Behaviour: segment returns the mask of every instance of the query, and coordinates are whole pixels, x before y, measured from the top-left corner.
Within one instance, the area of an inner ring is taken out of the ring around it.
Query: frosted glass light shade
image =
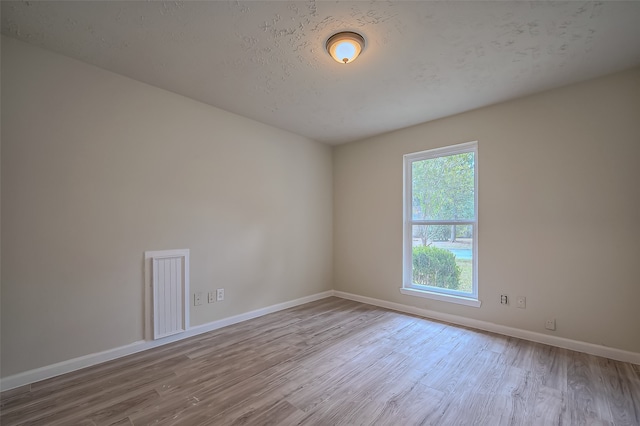
[[[333,59],[340,63],[349,63],[356,59],[364,47],[364,38],[359,34],[351,32],[341,32],[332,36],[327,40],[326,47],[327,51]]]

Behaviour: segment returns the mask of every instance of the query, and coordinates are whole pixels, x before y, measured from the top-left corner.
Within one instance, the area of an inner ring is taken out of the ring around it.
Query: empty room
[[[0,166],[0,425],[640,425],[640,1],[541,1],[1,1]]]

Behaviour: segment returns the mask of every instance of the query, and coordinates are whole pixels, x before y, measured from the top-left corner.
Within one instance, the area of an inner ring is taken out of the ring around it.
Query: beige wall
[[[67,58],[2,37],[2,265],[1,348],[3,377],[76,357],[125,345],[143,338],[143,251],[183,248],[191,249],[191,291],[207,291],[223,286],[226,290],[226,302],[190,308],[192,326],[324,291],[332,288],[332,163],[330,147]]]
[[[334,151],[334,286],[337,290],[542,333],[546,318],[557,318],[557,336],[640,353],[640,268],[640,68],[630,71],[455,116],[338,147]],[[401,295],[402,258],[402,154],[475,140],[479,141],[479,295],[483,306],[475,308]],[[527,309],[499,305],[500,293],[527,297]]]
[[[362,295],[543,333],[545,318],[558,318],[558,336],[640,352],[640,326],[636,304],[640,297],[640,281],[637,277],[640,234],[640,166],[640,69],[630,71],[334,148],[324,145],[28,45],[2,37],[1,272],[1,377],[135,342],[143,338],[143,251],[179,248],[191,248],[191,292],[226,288],[226,302],[191,308],[191,323],[196,325],[330,289]],[[479,265],[481,309],[401,296],[402,204],[402,154],[473,140],[479,140]],[[526,310],[499,305],[499,294],[528,297]]]

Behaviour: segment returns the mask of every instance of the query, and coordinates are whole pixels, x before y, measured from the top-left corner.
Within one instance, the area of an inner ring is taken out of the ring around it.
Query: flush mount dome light
[[[332,36],[327,40],[326,47],[327,51],[333,59],[340,63],[349,63],[355,60],[364,48],[365,42],[364,38],[359,34],[352,32],[340,32]]]

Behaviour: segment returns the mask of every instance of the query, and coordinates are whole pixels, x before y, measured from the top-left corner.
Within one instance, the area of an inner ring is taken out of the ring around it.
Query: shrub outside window
[[[477,141],[404,155],[404,224],[403,283],[401,293],[479,307],[477,280]]]

